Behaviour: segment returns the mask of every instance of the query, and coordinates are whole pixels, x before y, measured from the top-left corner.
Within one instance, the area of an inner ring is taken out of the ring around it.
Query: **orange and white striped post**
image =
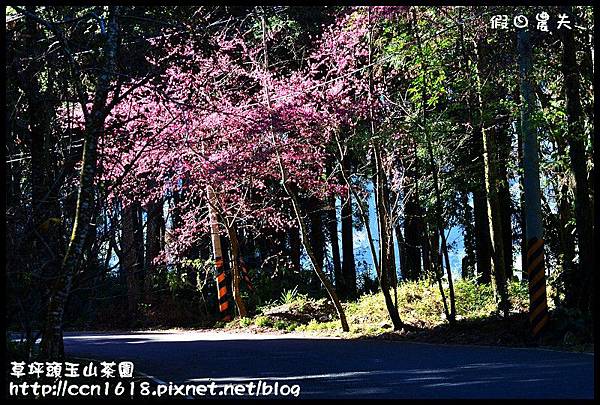
[[[527,258],[530,305],[529,318],[531,326],[532,336],[536,339],[549,320],[547,303],[545,273],[544,246],[544,240],[534,237],[529,240],[528,245]]]
[[[219,309],[221,317],[221,320],[226,322],[231,320],[229,305],[227,281],[224,265],[222,249],[217,215],[214,208],[214,204],[216,203],[216,197],[212,188],[209,186],[207,190],[209,205],[208,203],[210,225],[211,229],[211,237],[213,252],[213,257],[215,261],[216,282],[217,286]]]

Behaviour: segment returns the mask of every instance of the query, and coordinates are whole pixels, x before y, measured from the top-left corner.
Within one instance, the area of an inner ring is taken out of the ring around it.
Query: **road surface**
[[[103,333],[65,333],[65,350],[67,355],[107,360],[129,360],[134,362],[136,369],[164,382],[196,384],[207,384],[213,380],[219,384],[232,383],[265,382],[300,386],[300,398],[586,398],[594,398],[594,355],[531,349],[439,345],[373,340],[348,340],[306,337],[292,334],[282,335],[265,335],[203,331],[197,332],[175,332]]]

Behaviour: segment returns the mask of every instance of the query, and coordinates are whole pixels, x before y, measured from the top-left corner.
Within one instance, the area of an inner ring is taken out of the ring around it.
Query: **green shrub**
[[[475,279],[457,279],[454,284],[455,290],[456,307],[457,315],[467,318],[477,318],[487,316],[495,310],[496,306],[494,298],[494,293],[491,284],[478,284]]]
[[[523,311],[527,311],[529,307],[529,297],[528,284],[518,281],[511,281],[508,286],[508,290],[511,301],[512,306],[514,310]],[[549,305],[552,304],[549,298]],[[550,294],[547,295],[550,297]]]
[[[399,284],[396,292],[400,316],[404,322],[418,327],[431,328],[446,322],[441,294],[436,280],[403,281]],[[380,334],[390,329],[391,321],[381,292],[364,294],[353,302],[343,303],[348,321],[354,334],[369,335]],[[497,310],[492,284],[480,284],[474,279],[455,279],[454,284],[457,315],[464,319],[476,319],[488,316]],[[254,319],[254,325],[290,331],[324,331],[330,333],[339,331],[339,321],[318,322],[315,318],[306,324],[273,319],[262,314]],[[270,306],[284,306],[283,311],[292,313],[300,308],[310,306],[317,307],[315,299],[297,293],[297,287],[284,292],[278,301]],[[514,311],[527,311],[528,295],[527,285],[517,281],[508,283],[508,289]],[[239,325],[246,326],[250,324],[250,320],[242,319]],[[444,293],[449,301],[448,286],[444,286]],[[390,290],[393,300],[394,292]]]
[[[244,318],[239,319],[239,325],[243,327],[247,327],[251,325],[253,323],[252,319],[248,317],[244,317]]]
[[[283,291],[280,297],[279,304],[282,305],[293,305],[299,307],[301,310],[308,299],[308,295],[298,293],[298,286],[296,286],[292,289]]]
[[[293,287],[295,288],[289,290],[285,290],[281,293],[280,302],[282,304],[290,304],[296,299],[298,286]]]
[[[215,328],[224,328],[227,324],[226,322],[222,321],[216,321],[213,326]]]
[[[299,325],[295,330],[302,331],[313,331],[336,330],[339,326],[339,321],[319,322],[313,319],[308,324],[304,325]]]
[[[280,330],[286,330],[288,326],[288,324],[286,321],[280,320],[276,320],[273,325],[274,328]]]
[[[259,316],[255,318],[254,323],[256,326],[261,327],[271,327],[273,326],[273,322],[269,317],[265,316]]]

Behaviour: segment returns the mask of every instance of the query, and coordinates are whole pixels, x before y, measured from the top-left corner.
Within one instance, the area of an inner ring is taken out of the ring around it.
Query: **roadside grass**
[[[350,328],[350,333],[343,333],[335,310],[326,299],[315,299],[299,294],[294,290],[284,292],[280,299],[259,308],[256,317],[235,320],[224,327],[228,329],[252,329],[256,332],[268,332],[279,333],[298,332],[321,336],[335,336],[344,338],[406,340],[435,343],[470,344],[519,346],[540,346],[576,351],[593,351],[593,339],[587,326],[591,323],[580,314],[555,307],[553,297],[556,293],[550,285],[547,289],[549,309],[551,313],[551,320],[541,341],[532,341],[529,333],[528,308],[529,297],[527,284],[516,281],[509,283],[508,289],[512,310],[507,320],[499,316],[492,285],[478,284],[474,279],[459,279],[455,281],[456,322],[451,326],[445,316],[440,290],[436,282],[425,280],[399,283],[395,296],[401,318],[409,327],[401,331],[394,331],[381,293],[364,294],[355,301],[343,303]],[[449,292],[446,287],[445,294],[447,298]]]
[[[384,301],[382,293],[364,294],[355,301],[343,303],[351,330],[349,334],[342,333],[337,315],[332,307],[328,307],[325,299],[318,300],[298,293],[296,289],[283,292],[279,299],[259,308],[255,317],[235,320],[226,326],[227,329],[238,329],[255,328],[262,331],[286,332],[302,332],[320,335],[356,338],[368,338],[394,333]],[[435,331],[448,325],[439,288],[435,280],[421,280],[400,283],[393,297],[396,301],[402,320],[415,331]],[[487,320],[497,320],[497,306],[492,286],[478,283],[473,279],[458,279],[454,284],[456,301],[457,323],[478,325]],[[510,283],[508,288],[514,315],[526,313],[528,305],[527,285],[516,281]],[[322,316],[325,310],[331,311],[328,317]],[[446,286],[445,294],[448,298],[449,292]]]

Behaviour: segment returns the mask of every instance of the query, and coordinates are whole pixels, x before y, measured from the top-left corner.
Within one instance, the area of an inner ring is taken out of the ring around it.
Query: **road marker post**
[[[213,188],[209,186],[207,190],[209,215],[211,232],[211,237],[213,252],[215,263],[216,282],[217,288],[219,309],[221,320],[225,322],[231,321],[232,317],[229,310],[228,289],[228,281],[226,275],[223,258],[223,253],[219,228],[218,217],[215,209],[217,201]]]
[[[221,320],[226,322],[231,320],[231,317],[229,309],[229,304],[227,283],[227,279],[225,271],[223,259],[220,257],[215,258],[216,280],[218,295],[218,301]]]
[[[549,320],[547,301],[546,286],[544,250],[544,241],[535,237],[529,240],[527,254],[527,266],[530,303],[529,312],[529,319],[533,338],[537,339]]]

